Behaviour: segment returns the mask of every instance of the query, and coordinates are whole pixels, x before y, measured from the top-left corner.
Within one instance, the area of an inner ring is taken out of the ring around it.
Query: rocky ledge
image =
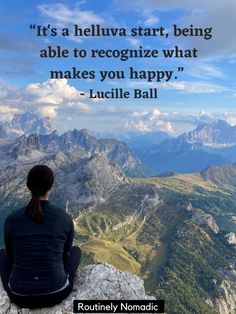
[[[11,303],[0,282],[0,314],[24,314],[28,313],[41,314],[49,314],[53,313],[58,314],[73,314],[72,304],[74,299],[86,300],[91,299],[104,300],[106,299],[111,300],[146,299],[154,300],[156,298],[145,295],[144,281],[138,277],[127,272],[122,272],[107,263],[97,264],[89,265],[79,269],[76,275],[73,292],[60,304],[50,308],[37,309],[33,310],[25,309],[19,309],[15,304]]]

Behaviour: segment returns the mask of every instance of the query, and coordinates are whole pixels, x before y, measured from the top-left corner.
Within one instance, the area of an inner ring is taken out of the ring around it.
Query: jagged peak
[[[81,135],[79,136],[83,135],[81,136],[91,137],[95,138],[94,134],[89,130],[84,128],[84,129],[79,130],[76,128],[74,128],[72,132],[74,135]]]
[[[208,128],[213,128],[217,129],[226,128],[232,128],[232,127],[227,121],[220,119],[216,119],[218,120],[214,120],[210,122],[201,124],[200,125],[196,127],[195,131],[199,131],[207,127]]]

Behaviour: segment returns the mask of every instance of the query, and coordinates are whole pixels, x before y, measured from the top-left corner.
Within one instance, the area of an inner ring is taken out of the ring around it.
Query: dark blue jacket
[[[40,201],[45,216],[44,223],[39,223],[33,220],[26,211],[26,206],[11,213],[6,219],[4,227],[4,239],[8,257],[13,264],[13,268],[9,280],[12,291],[23,294],[37,294],[51,292],[59,289],[65,285],[67,278],[64,268],[63,260],[68,254],[73,242],[74,230],[72,219],[66,211],[53,206],[47,201]]]

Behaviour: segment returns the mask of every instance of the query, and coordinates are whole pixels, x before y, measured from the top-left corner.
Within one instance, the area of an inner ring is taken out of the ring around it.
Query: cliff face
[[[147,296],[145,293],[143,280],[138,277],[127,272],[122,272],[110,265],[102,262],[101,264],[89,265],[79,269],[74,283],[74,288],[71,294],[62,303],[51,308],[47,308],[31,310],[27,309],[20,309],[10,301],[0,282],[0,314],[25,314],[27,313],[48,314],[54,313],[59,314],[73,314],[73,299],[84,300],[95,299],[99,300],[106,299],[111,300],[146,299],[150,299],[154,300],[156,298]]]

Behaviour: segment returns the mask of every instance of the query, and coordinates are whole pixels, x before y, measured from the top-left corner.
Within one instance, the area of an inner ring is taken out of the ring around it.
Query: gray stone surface
[[[192,218],[193,222],[199,225],[208,226],[213,232],[217,234],[219,232],[219,228],[214,219],[210,214],[206,214],[205,212],[198,208],[197,209],[193,209],[193,214]]]
[[[148,299],[153,300],[156,298],[145,295],[144,281],[138,277],[127,272],[122,272],[107,263],[100,263],[102,264],[88,265],[78,270],[74,284],[74,291],[59,305],[49,308],[31,310],[27,309],[20,309],[10,301],[0,282],[0,314],[24,314],[28,313],[41,314],[72,314],[73,312],[72,307],[74,299],[87,300],[91,299],[104,300],[116,300],[123,299],[121,300],[136,299]]]

